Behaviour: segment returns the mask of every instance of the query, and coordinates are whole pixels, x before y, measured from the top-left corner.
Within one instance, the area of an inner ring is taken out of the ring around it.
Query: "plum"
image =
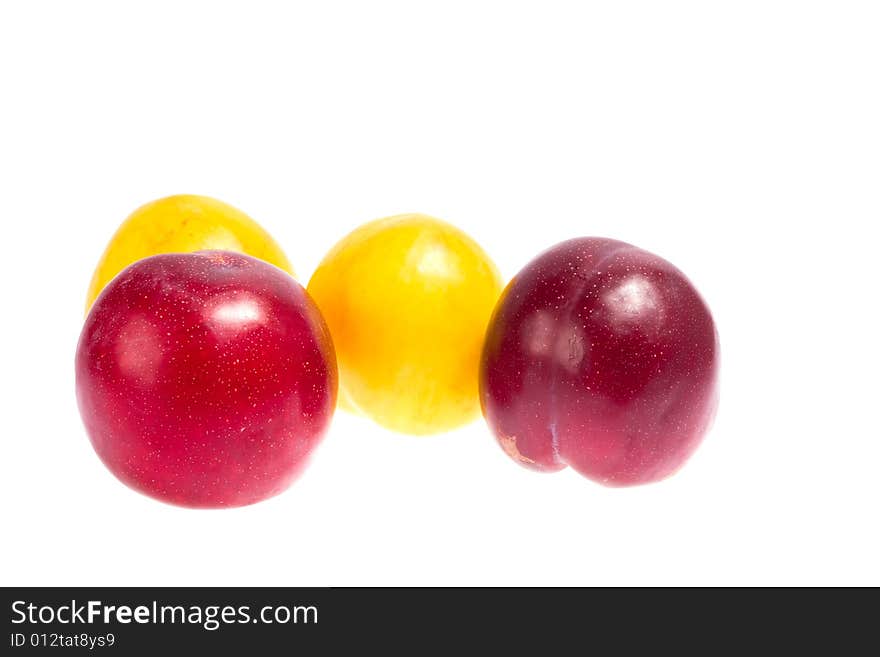
[[[329,332],[320,313],[304,289],[286,273],[268,263],[246,255],[221,251],[156,255],[135,262],[114,278],[99,296],[86,319],[76,352],[76,390],[80,413],[94,448],[105,465],[126,485],[162,501],[189,507],[229,507],[254,503],[281,492],[297,477],[326,430],[335,406],[337,379],[335,355]]]
[[[175,195],[155,200],[136,209],[119,227],[108,244],[93,274],[87,295],[86,314],[103,287],[125,267],[143,258],[164,253],[222,250],[244,253],[273,264],[293,275],[293,269],[281,248],[264,229],[246,214],[234,207],[213,198],[194,195]]]
[[[518,463],[540,471],[557,471],[568,465],[586,477],[610,486],[626,486],[658,481],[677,471],[697,448],[712,423],[718,400],[719,341],[709,308],[684,274],[664,259],[626,243],[602,238],[580,238],[560,243],[539,255],[516,275],[501,296],[489,324],[481,360],[480,393],[483,412],[502,449]]]
[[[474,240],[451,224],[423,214],[407,214],[376,220],[358,227],[331,249],[311,278],[307,288],[327,319],[337,351],[340,373],[341,407],[359,412],[383,426],[402,433],[418,435],[442,433],[467,424],[479,416],[478,375],[481,349],[486,326],[502,287],[501,278],[491,259]]]

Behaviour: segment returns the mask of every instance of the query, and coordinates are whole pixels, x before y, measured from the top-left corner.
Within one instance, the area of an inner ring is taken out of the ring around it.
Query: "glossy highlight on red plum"
[[[189,507],[226,507],[252,504],[283,491],[300,473],[329,425],[335,404],[337,385],[336,361],[330,334],[317,308],[301,285],[280,269],[249,256],[221,251],[158,255],[141,260],[121,272],[98,297],[82,329],[76,356],[76,391],[80,411],[93,447],[106,466],[129,487],[166,502]]]
[[[480,392],[483,412],[503,451],[523,466],[542,471],[556,471],[569,466],[589,478],[609,486],[626,486],[658,481],[676,472],[698,447],[713,421],[718,399],[719,341],[709,309],[687,277],[664,259],[626,243],[603,238],[578,238],[556,245],[535,258],[506,287],[490,321],[481,361]]]

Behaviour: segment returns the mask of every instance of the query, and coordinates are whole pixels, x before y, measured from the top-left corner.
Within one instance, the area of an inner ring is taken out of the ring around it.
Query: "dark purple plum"
[[[505,289],[490,322],[482,355],[480,385],[482,409],[492,431],[507,454],[524,466],[541,471],[557,471],[569,465],[584,476],[609,486],[626,486],[658,481],[676,472],[697,448],[712,423],[718,400],[719,341],[709,309],[686,276],[666,260],[628,244],[610,239],[580,238],[558,244],[529,263]]]

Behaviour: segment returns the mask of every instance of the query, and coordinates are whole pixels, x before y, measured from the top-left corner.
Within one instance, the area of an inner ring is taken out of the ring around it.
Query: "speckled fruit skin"
[[[334,410],[337,382],[335,356],[330,336],[320,313],[303,288],[286,273],[253,257],[222,251],[208,251],[189,254],[166,254],[143,259],[127,268],[104,289],[86,319],[76,352],[76,391],[80,412],[93,446],[105,465],[126,485],[162,501],[187,507],[228,507],[252,504],[283,491],[299,474],[327,428]]]
[[[479,417],[478,379],[480,354],[486,326],[503,284],[492,261],[474,240],[451,224],[426,215],[408,213],[363,224],[336,244],[321,262],[307,287],[324,315],[332,333],[339,361],[342,406],[355,409],[383,426],[402,433],[423,436],[456,428]]]
[[[275,265],[293,276],[293,271],[287,258],[277,243],[260,225],[240,210],[214,198],[196,195],[180,194],[155,200],[136,209],[119,227],[105,249],[93,274],[87,295],[86,312],[109,281],[127,266],[143,258],[164,253],[180,253],[204,250],[225,250],[247,254]]]
[[[559,243],[530,262],[507,286],[491,319],[482,355],[480,390],[483,413],[504,451],[523,466],[543,471],[557,471],[568,465],[587,477],[609,486],[626,486],[658,481],[676,472],[696,449],[713,420],[718,398],[719,342],[709,309],[685,275],[664,259],[623,242],[597,238],[581,238]]]

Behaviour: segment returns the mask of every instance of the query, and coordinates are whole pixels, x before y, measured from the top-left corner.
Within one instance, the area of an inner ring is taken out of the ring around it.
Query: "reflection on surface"
[[[225,302],[215,307],[212,312],[212,319],[223,324],[239,326],[250,323],[262,320],[262,312],[259,306],[255,301],[248,299]]]
[[[145,316],[134,316],[122,327],[116,340],[115,347],[117,365],[122,375],[145,385],[152,384],[156,378],[158,367],[162,359],[163,347],[158,329]]]
[[[525,320],[522,336],[523,350],[533,357],[548,357],[571,372],[577,372],[589,349],[583,327],[578,324],[576,318],[558,318],[548,311],[538,310]]]
[[[453,268],[450,262],[445,249],[437,245],[433,245],[422,251],[418,266],[418,271],[422,274],[430,276],[448,276],[450,272]]]
[[[655,284],[646,277],[639,275],[634,275],[624,280],[604,295],[603,300],[606,309],[609,314],[608,318],[610,326],[617,330],[631,330],[633,326],[638,326],[641,331],[648,329],[656,329],[662,324],[663,308],[661,296]]]
[[[549,353],[552,349],[556,330],[556,320],[550,312],[539,309],[526,319],[523,326],[522,337],[524,351],[531,356],[542,356]]]
[[[204,310],[204,316],[216,336],[225,340],[264,325],[267,318],[264,306],[259,299],[240,291],[214,298]]]
[[[412,267],[418,275],[428,282],[434,279],[446,281],[460,279],[462,275],[458,258],[443,241],[425,235],[414,242],[407,256],[407,266]]]

